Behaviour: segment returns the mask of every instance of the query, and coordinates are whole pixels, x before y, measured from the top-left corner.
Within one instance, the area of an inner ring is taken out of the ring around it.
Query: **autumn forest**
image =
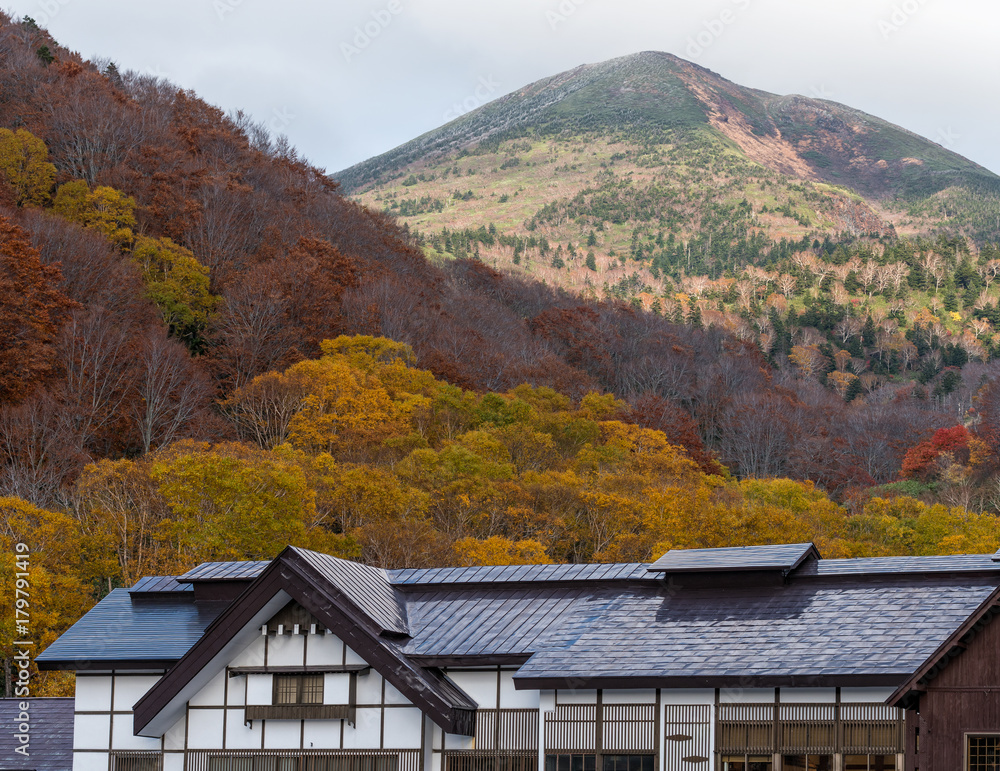
[[[757,342],[705,319],[650,312],[624,300],[589,298],[495,269],[473,256],[429,262],[416,239],[385,214],[346,199],[328,176],[243,114],[226,114],[161,79],[119,71],[112,62],[83,61],[34,24],[0,15],[0,569],[5,584],[14,572],[13,544],[31,544],[38,642],[43,647],[106,593],[146,575],[175,574],[205,560],[270,558],[289,542],[386,567],[534,562],[645,561],[671,548],[815,540],[825,557],[986,552],[1000,548],[1000,367],[988,356],[970,356],[939,346],[933,382],[882,379],[874,389],[837,389],[837,357],[803,331],[828,324],[818,303],[792,333],[775,310],[773,335],[786,335],[789,354],[825,356],[823,382],[798,367],[778,367]],[[49,674],[36,694],[66,692],[64,675]],[[807,245],[799,258],[807,272],[826,256]],[[840,320],[863,342],[866,319]]]

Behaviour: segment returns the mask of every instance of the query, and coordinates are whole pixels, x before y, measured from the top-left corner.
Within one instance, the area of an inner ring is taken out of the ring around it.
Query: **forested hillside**
[[[473,256],[435,264],[391,218],[346,199],[328,176],[241,114],[229,116],[166,82],[79,58],[30,22],[0,16],[0,505],[5,586],[14,572],[13,543],[31,544],[38,642],[42,647],[101,595],[144,574],[176,572],[206,559],[269,558],[290,542],[389,566],[526,561],[645,560],[671,545],[721,545],[815,539],[828,556],[994,550],[1000,545],[996,525],[1000,407],[992,362],[960,359],[957,346],[916,346],[915,361],[939,361],[922,386],[881,378],[853,394],[828,386],[855,364],[851,336],[812,371],[774,368],[774,352],[721,323],[647,312],[614,298],[601,301],[498,272]],[[822,342],[789,338],[778,308],[775,337],[827,357]],[[887,332],[874,318],[861,320],[862,355]],[[811,299],[817,331],[844,323]],[[44,687],[55,693],[65,685],[51,678]],[[16,639],[4,615],[4,639]],[[822,262],[838,265],[834,248]]]

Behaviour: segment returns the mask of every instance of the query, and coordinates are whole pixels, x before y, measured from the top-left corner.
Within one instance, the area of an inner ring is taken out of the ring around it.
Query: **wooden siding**
[[[912,767],[925,771],[957,771],[965,767],[966,735],[972,733],[1000,734],[1000,619],[994,617],[968,644],[965,650],[953,658],[926,686],[926,691],[919,697],[919,749]]]

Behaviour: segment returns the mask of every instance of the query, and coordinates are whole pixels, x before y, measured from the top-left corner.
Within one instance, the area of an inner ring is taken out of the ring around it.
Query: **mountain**
[[[943,147],[888,122],[834,102],[797,96],[779,96],[735,84],[706,69],[667,53],[645,52],[596,64],[589,64],[530,84],[395,149],[334,175],[349,193],[392,178],[409,165],[444,156],[489,140],[599,132],[629,132],[647,141],[670,140],[680,132],[706,129],[735,143],[745,157],[769,169],[799,178],[847,186],[865,195],[925,196],[954,185],[997,188],[1000,177]]]
[[[577,243],[594,229],[608,229],[595,258],[628,252],[634,235],[671,234],[684,241],[714,230],[726,245],[754,237],[776,241],[830,236],[963,235],[984,243],[1000,237],[1000,177],[938,144],[878,118],[834,102],[797,96],[779,96],[735,84],[706,69],[666,53],[647,52],[584,66],[528,85],[388,152],[333,175],[359,201],[385,210],[419,233],[494,226],[502,234],[527,236],[546,225],[546,240]]]

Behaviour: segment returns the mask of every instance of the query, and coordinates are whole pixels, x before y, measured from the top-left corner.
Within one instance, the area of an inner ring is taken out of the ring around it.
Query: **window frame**
[[[1000,732],[992,731],[972,731],[964,733],[963,750],[963,771],[970,771],[971,767],[971,740],[976,739],[992,739],[996,740],[998,754],[1000,754]]]
[[[276,673],[272,675],[272,706],[314,706],[323,704],[325,692],[324,675],[320,673]],[[283,700],[287,694],[287,689],[283,689],[281,685],[294,683],[294,700]],[[304,699],[305,694],[313,697],[308,701]]]

